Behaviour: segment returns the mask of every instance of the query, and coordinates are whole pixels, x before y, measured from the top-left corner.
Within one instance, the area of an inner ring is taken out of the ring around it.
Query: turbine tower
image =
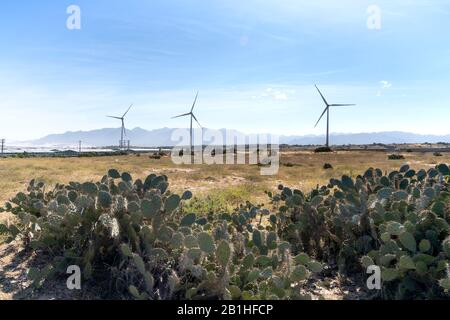
[[[202,129],[202,127],[201,125],[195,116],[193,112],[195,106],[197,101],[199,92],[197,92],[195,99],[190,112],[173,117],[171,118],[173,119],[188,116],[190,116],[190,150],[192,154],[193,148],[193,120],[195,120]]]
[[[132,107],[133,105],[132,103],[129,108],[127,110],[123,115],[122,117],[112,116],[107,116],[107,117],[116,119],[121,120],[121,138],[119,148],[121,148],[122,150],[124,143],[124,135],[126,136],[125,122],[124,121],[126,116]]]
[[[355,106],[355,104],[329,104],[317,86],[316,84],[315,86],[324,102],[326,106],[324,110],[319,119],[315,125],[316,128],[317,126],[324,115],[326,112],[327,114],[327,123],[326,142],[326,147],[329,147],[329,128],[330,116],[329,118],[330,112],[330,107],[338,107]]]

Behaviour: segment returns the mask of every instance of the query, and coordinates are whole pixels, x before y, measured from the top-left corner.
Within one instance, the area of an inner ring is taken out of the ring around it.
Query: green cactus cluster
[[[302,289],[306,282],[325,275],[324,269],[334,269],[346,275],[364,274],[367,266],[376,265],[382,269],[383,288],[380,292],[381,298],[392,299],[449,297],[450,223],[450,205],[449,166],[442,164],[428,170],[415,171],[406,164],[396,171],[386,173],[372,167],[355,179],[348,176],[330,180],[328,184],[306,193],[280,185],[277,193],[267,192],[272,204],[269,209],[246,202],[230,213],[190,212],[184,204],[194,196],[189,190],[180,195],[170,192],[167,176],[151,174],[143,180],[134,180],[130,174],[112,169],[98,182],[59,184],[50,190],[42,183],[31,181],[26,192],[18,193],[3,209],[16,215],[18,224],[0,225],[0,233],[8,234],[8,241],[19,239],[49,262],[43,269],[30,268],[29,277],[38,289],[47,279],[66,276],[67,266],[79,265],[85,281],[107,280],[118,294],[138,299],[305,299]]]
[[[26,192],[19,193],[6,205],[5,210],[16,215],[18,224],[0,225],[0,231],[9,235],[8,241],[20,239],[31,249],[48,261],[48,265],[41,269],[31,268],[28,275],[38,289],[46,280],[65,276],[67,267],[71,265],[79,265],[85,281],[105,280],[105,274],[119,295],[124,294],[136,299],[285,299],[302,297],[298,288],[312,273],[321,271],[321,264],[310,259],[298,261],[291,257],[290,245],[278,236],[276,227],[270,225],[264,226],[259,218],[268,214],[267,210],[257,208],[250,205],[243,206],[233,214],[204,214],[184,211],[184,203],[192,198],[192,193],[187,191],[180,195],[168,191],[168,177],[151,174],[143,180],[134,180],[130,174],[111,169],[99,182],[72,182],[67,185],[57,185],[49,191],[44,184],[31,181]]]
[[[272,217],[271,223],[276,224],[282,239],[291,243],[293,255],[298,250],[315,256],[331,265],[336,264],[341,273],[352,274],[364,273],[369,264],[379,266],[382,272],[383,288],[379,293],[385,299],[430,298],[448,298],[449,286],[450,236],[450,188],[449,181],[450,171],[448,165],[441,164],[428,170],[415,171],[407,165],[402,166],[399,170],[384,174],[382,170],[371,168],[354,179],[344,175],[341,179],[331,179],[329,185],[316,188],[305,196],[301,191],[279,186],[280,193],[275,195],[268,193],[278,214]]]

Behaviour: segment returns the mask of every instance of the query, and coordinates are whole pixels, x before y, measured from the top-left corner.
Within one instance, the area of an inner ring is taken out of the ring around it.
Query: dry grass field
[[[328,154],[316,154],[310,151],[286,152],[281,153],[279,173],[272,176],[260,176],[260,167],[253,165],[175,165],[168,156],[158,160],[152,159],[146,154],[139,155],[83,158],[0,158],[0,205],[18,192],[24,190],[31,179],[42,181],[51,186],[57,183],[67,183],[71,181],[95,181],[99,179],[111,168],[117,168],[120,172],[127,171],[135,178],[144,178],[151,173],[165,174],[169,177],[170,189],[176,191],[191,190],[197,198],[219,196],[231,206],[246,200],[253,201],[264,201],[266,197],[263,191],[275,189],[279,183],[306,191],[318,185],[326,184],[331,177],[339,177],[344,174],[355,176],[362,173],[369,167],[375,167],[385,170],[397,169],[403,164],[407,163],[413,168],[427,168],[432,167],[439,163],[450,163],[450,154],[444,153],[442,157],[437,157],[430,153],[404,153],[405,160],[388,160],[388,154],[381,152],[355,151],[341,151]],[[334,168],[327,170],[323,169],[324,163],[330,163]]]

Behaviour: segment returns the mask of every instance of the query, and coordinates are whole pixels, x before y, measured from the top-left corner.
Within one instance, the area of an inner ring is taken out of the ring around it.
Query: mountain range
[[[391,132],[361,133],[331,133],[330,140],[333,145],[358,144],[368,144],[379,143],[383,144],[422,143],[436,143],[441,142],[450,143],[450,135],[422,135],[406,132],[395,131]],[[51,134],[36,140],[22,142],[32,145],[77,145],[78,141],[82,141],[84,145],[95,147],[110,146],[117,145],[120,135],[120,128],[105,128],[88,131],[67,132],[59,134]],[[148,147],[171,146],[178,144],[170,139],[175,128],[164,128],[152,130],[146,130],[138,127],[131,130],[126,130],[127,140],[131,140],[131,145],[137,147]],[[292,145],[320,145],[324,144],[325,137],[318,135],[312,135],[294,136],[280,136],[280,143]],[[239,132],[231,129],[231,133],[241,133]],[[223,134],[227,129],[219,129]]]

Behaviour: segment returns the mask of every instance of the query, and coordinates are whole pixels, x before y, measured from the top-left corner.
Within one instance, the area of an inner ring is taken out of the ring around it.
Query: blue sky
[[[313,128],[324,107],[314,87],[316,82],[331,103],[357,103],[358,107],[333,109],[331,116],[331,132],[367,132],[399,130],[420,133],[449,134],[450,109],[447,94],[450,82],[450,2],[434,0],[314,0],[151,0],[107,1],[103,0],[41,1],[7,0],[2,2],[0,13],[0,138],[19,140],[38,138],[45,134],[119,126],[106,114],[121,115],[131,102],[135,104],[127,120],[127,128],[186,127],[186,119],[170,120],[171,116],[187,112],[198,89],[200,93],[196,113],[203,126],[216,129],[226,127],[248,132],[269,132],[279,134],[324,134],[325,122]],[[66,29],[67,7],[73,3],[81,8],[81,30]],[[367,8],[375,3],[381,10],[381,30],[367,28]]]

